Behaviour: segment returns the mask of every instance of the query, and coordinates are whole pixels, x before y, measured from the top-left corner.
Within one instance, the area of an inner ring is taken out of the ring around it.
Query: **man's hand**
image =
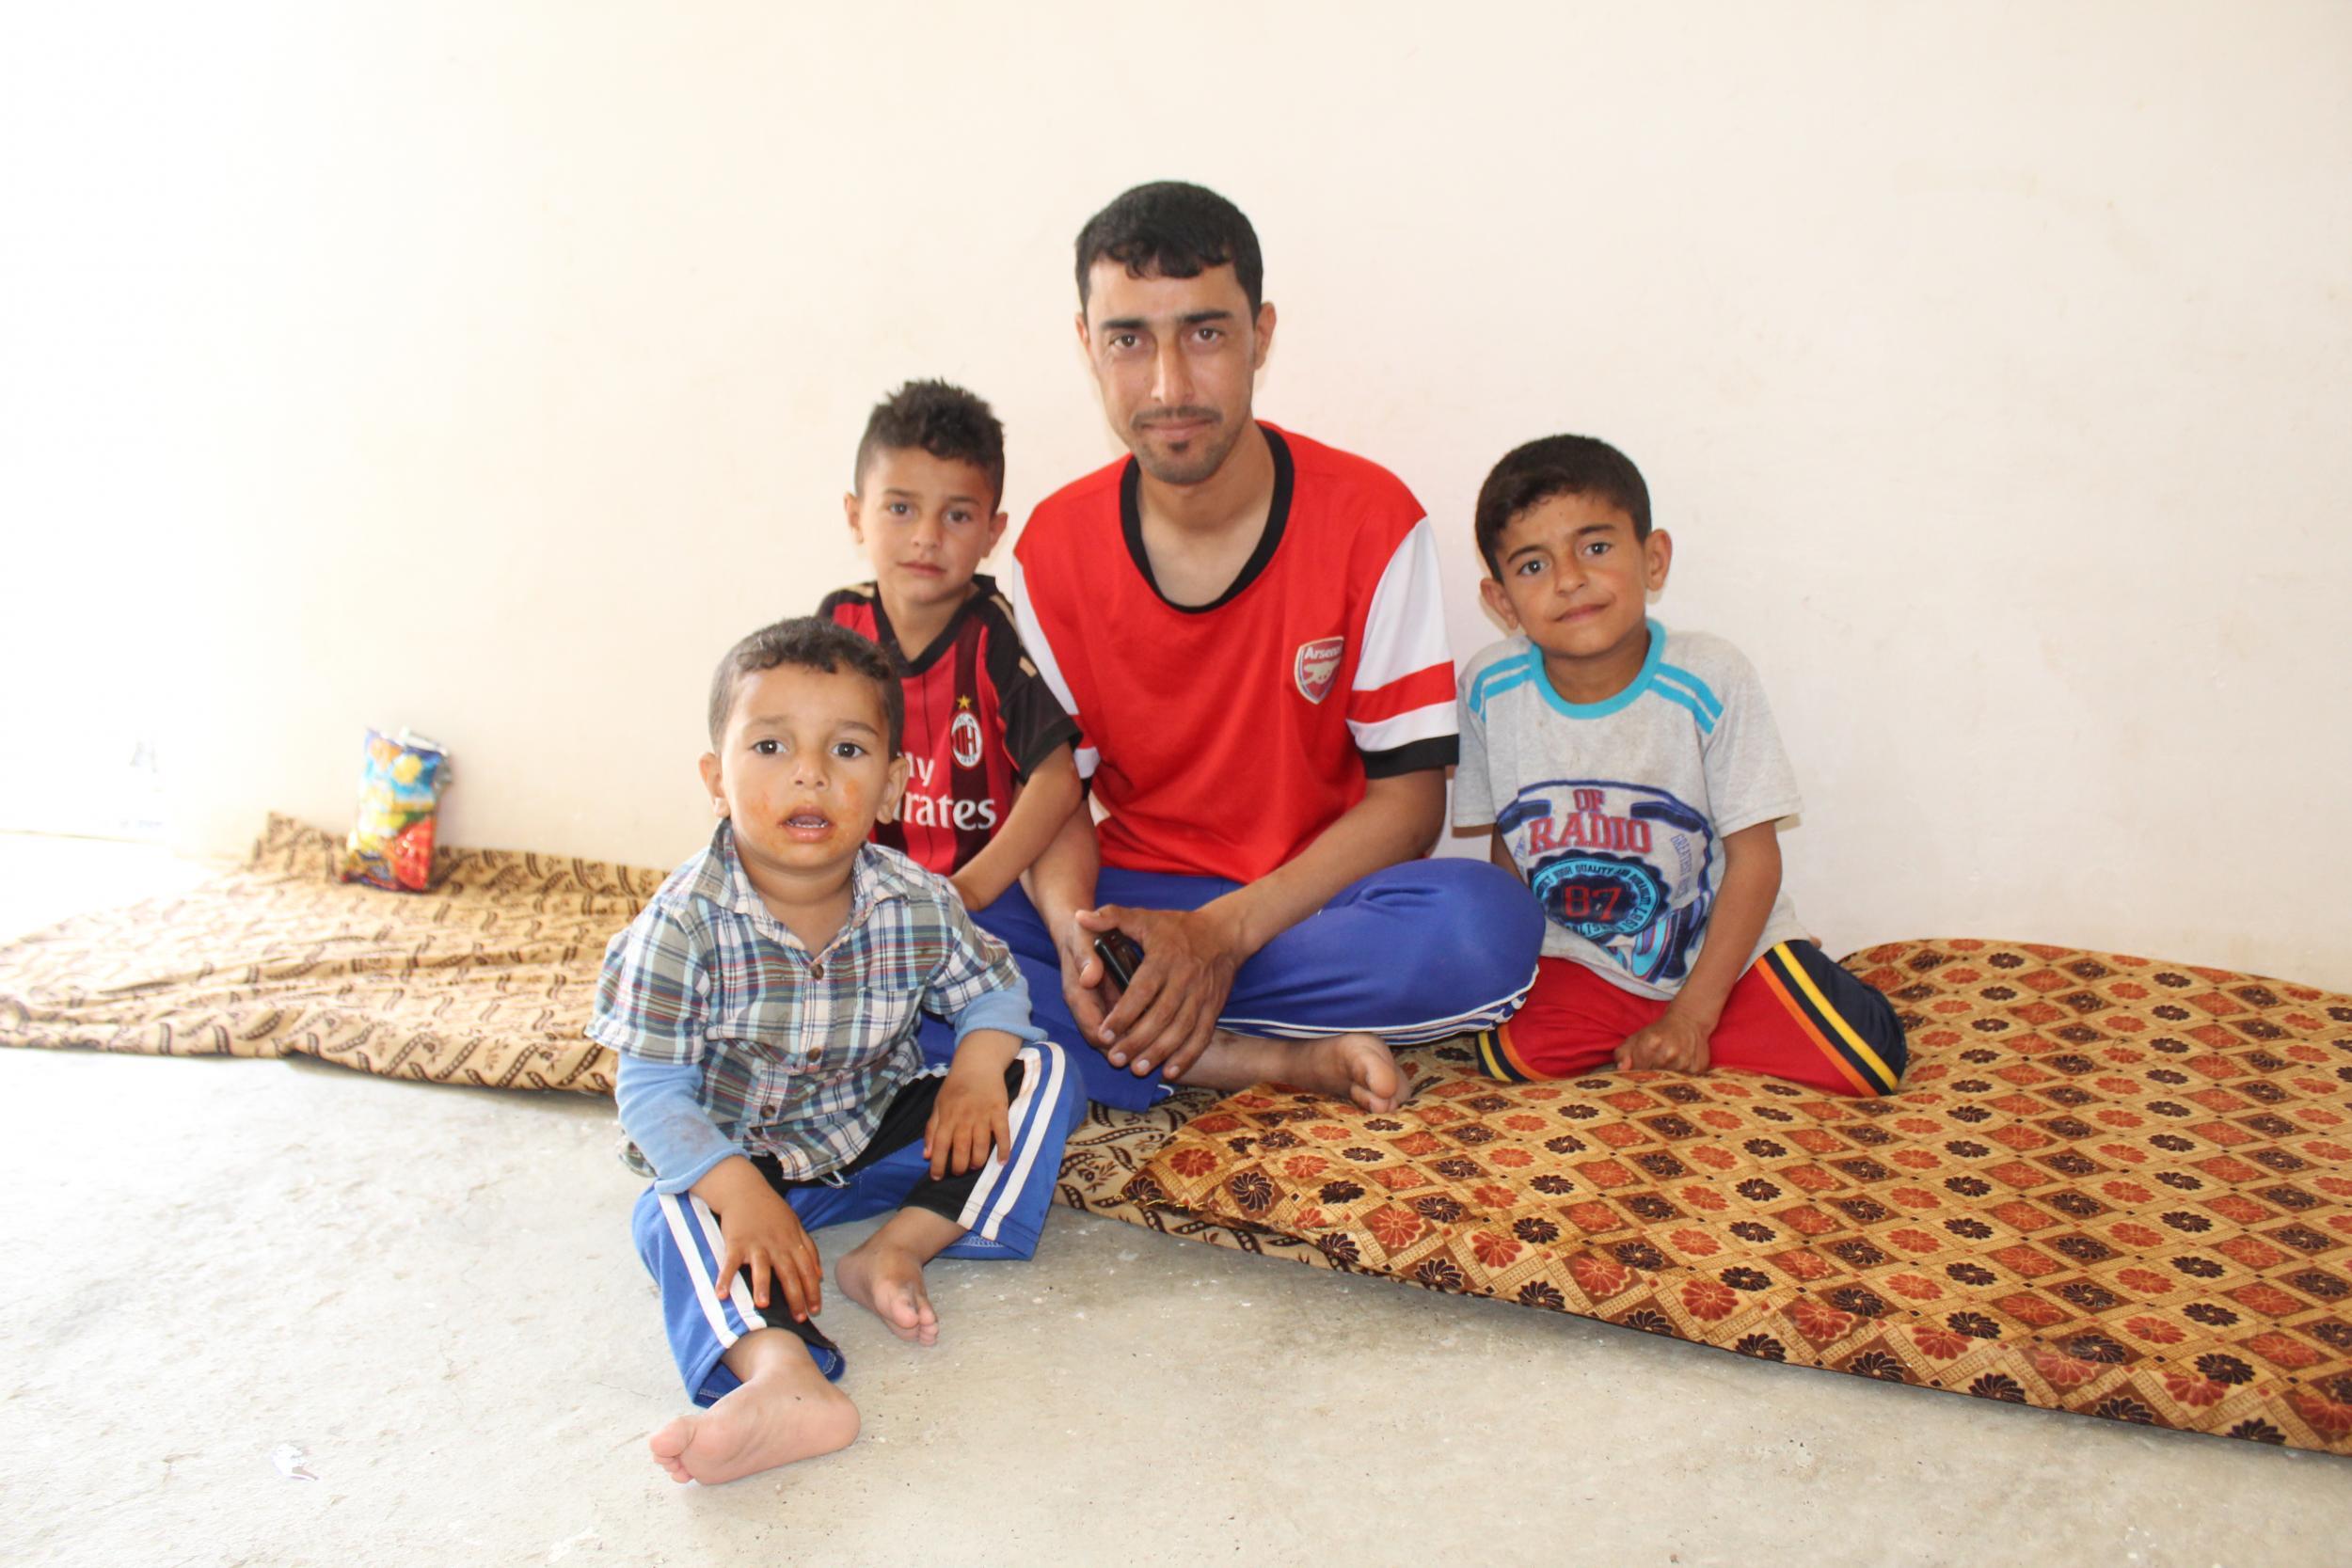
[[[1060,961],[1064,999],[1082,1038],[1090,1045],[1100,1043],[1107,1004],[1103,990],[1107,975],[1091,944],[1095,934],[1077,923],[1076,917],[1062,923],[1057,933],[1057,946]]]
[[[1229,919],[1213,905],[1190,911],[1149,911],[1112,906],[1078,912],[1074,920],[1088,938],[1114,929],[1122,930],[1142,948],[1145,958],[1126,989],[1089,1037],[1104,1047],[1111,1063],[1143,1076],[1158,1065],[1166,1081],[1178,1082],[1209,1044],[1241,961],[1238,938]]]
[[[989,1156],[993,1145],[1000,1161],[1010,1157],[1011,1146],[1009,1123],[1009,1101],[1001,1071],[966,1070],[961,1060],[950,1069],[937,1097],[925,1132],[923,1147],[934,1180],[977,1168]]]
[[[771,1306],[771,1282],[780,1287],[793,1319],[803,1322],[821,1309],[822,1262],[817,1247],[786,1200],[744,1164],[756,1184],[740,1183],[728,1192],[723,1209],[714,1198],[706,1196],[717,1212],[725,1247],[717,1275],[723,1294],[739,1268],[750,1270],[755,1303],[764,1309]]]
[[[1694,1075],[1706,1073],[1711,1061],[1709,1043],[1712,1027],[1689,1015],[1678,1014],[1670,1007],[1663,1016],[1626,1038],[1616,1052],[1614,1061],[1619,1069],[1672,1070]]]

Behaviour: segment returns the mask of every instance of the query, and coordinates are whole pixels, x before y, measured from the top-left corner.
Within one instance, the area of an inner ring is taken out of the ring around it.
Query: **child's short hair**
[[[872,409],[856,451],[851,490],[862,493],[867,466],[879,450],[921,450],[941,460],[965,463],[980,470],[990,485],[992,513],[1001,501],[1006,467],[1003,426],[987,403],[975,394],[942,380],[927,379],[906,382]]]
[[[745,636],[720,661],[710,686],[708,718],[712,749],[721,747],[739,687],[746,676],[786,665],[829,673],[848,672],[866,676],[878,689],[885,718],[888,756],[893,759],[900,754],[904,723],[904,699],[900,682],[886,657],[876,643],[857,632],[828,620],[805,617],[782,620]]]
[[[1136,186],[1120,195],[1086,223],[1075,242],[1076,278],[1082,310],[1089,297],[1090,269],[1097,260],[1107,259],[1123,266],[1130,277],[1193,277],[1216,266],[1232,264],[1254,315],[1262,302],[1263,264],[1258,239],[1248,219],[1232,201],[1201,186],[1179,182],[1159,182]]]
[[[1632,521],[1637,541],[1646,539],[1652,529],[1648,493],[1639,468],[1619,451],[1596,437],[1562,434],[1531,441],[1508,452],[1492,469],[1480,489],[1474,510],[1474,537],[1491,575],[1501,578],[1498,551],[1502,535],[1517,516],[1550,499],[1571,495],[1598,499],[1625,513]]]

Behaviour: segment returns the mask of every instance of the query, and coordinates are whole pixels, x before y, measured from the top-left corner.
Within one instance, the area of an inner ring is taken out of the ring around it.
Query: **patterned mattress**
[[[1901,1093],[1878,1101],[1837,1100],[1752,1075],[1615,1073],[1566,1083],[1513,1085],[1471,1076],[1466,1048],[1436,1047],[1428,1086],[1387,1117],[1271,1086],[1158,1115],[1168,1127],[1130,1132],[1099,1110],[1064,1167],[1067,1200],[1177,1235],[1609,1322],[1768,1359],[2095,1416],[2352,1455],[2352,998],[2223,972],[2031,944],[1960,940],[1880,945],[1848,960],[1906,1010],[1915,1063]]]
[[[1065,1203],[1186,1239],[1598,1319],[1758,1357],[2113,1418],[2352,1454],[2352,998],[2224,972],[2030,944],[1954,939],[1876,946],[1848,960],[1906,1010],[1914,1058],[1902,1093],[1879,1101],[1835,1100],[1754,1076],[1614,1073],[1570,1083],[1507,1085],[1474,1077],[1458,1043],[1407,1053],[1418,1093],[1387,1117],[1270,1085],[1222,1099],[1189,1090],[1139,1116],[1095,1109],[1072,1139],[1059,1187]],[[389,1076],[470,1085],[610,1092],[611,1054],[581,1037],[604,942],[651,896],[660,872],[513,852],[442,850],[430,894],[400,896],[334,880],[335,839],[274,816],[246,865],[184,895],[84,917],[0,947],[0,1044],[258,1057],[300,1053]]]
[[[291,818],[272,816],[244,867],[178,896],[86,915],[0,947],[0,1045],[74,1047],[165,1055],[314,1056],[387,1076],[442,1083],[610,1093],[612,1053],[582,1037],[606,939],[649,900],[663,873],[513,851],[437,850],[431,892],[396,895],[336,879],[340,840]]]

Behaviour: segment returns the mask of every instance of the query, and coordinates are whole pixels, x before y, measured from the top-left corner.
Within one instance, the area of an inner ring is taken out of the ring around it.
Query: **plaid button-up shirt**
[[[720,1132],[742,1151],[773,1155],[787,1178],[820,1177],[849,1163],[869,1144],[893,1096],[924,1068],[915,1037],[921,1012],[952,1020],[991,993],[1016,990],[1025,1022],[1025,990],[1009,950],[975,924],[948,882],[889,848],[865,845],[852,867],[850,911],[831,944],[813,954],[769,911],[742,868],[724,822],[707,849],[675,872],[638,917],[608,943],[589,1037],[649,1063],[702,1066],[697,1102]]]

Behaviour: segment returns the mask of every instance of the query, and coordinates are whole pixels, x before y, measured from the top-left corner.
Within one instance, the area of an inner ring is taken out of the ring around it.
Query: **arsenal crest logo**
[[[1331,689],[1344,648],[1344,638],[1335,636],[1312,641],[1303,644],[1296,651],[1295,665],[1295,681],[1300,693],[1311,703],[1319,705]]]
[[[977,767],[980,762],[982,754],[982,732],[974,715],[969,710],[957,713],[950,726],[950,746],[954,759],[958,765],[967,768]]]

